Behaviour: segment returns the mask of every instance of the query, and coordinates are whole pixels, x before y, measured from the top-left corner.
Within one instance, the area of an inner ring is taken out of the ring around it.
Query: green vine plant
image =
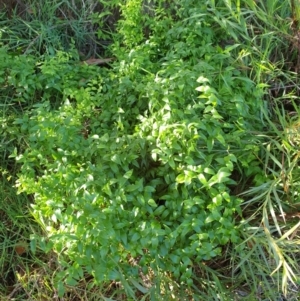
[[[250,164],[253,158],[248,156],[243,157],[244,138],[250,127],[256,129],[260,116],[260,105],[255,96],[261,93],[255,84],[232,66],[233,60],[230,49],[223,49],[212,46],[217,34],[212,27],[214,21],[207,12],[200,17],[188,18],[184,10],[180,10],[176,22],[158,15],[156,21],[150,24],[151,31],[165,29],[165,35],[149,37],[145,42],[140,38],[141,31],[129,33],[138,45],[111,70],[102,70],[100,78],[94,75],[93,70],[85,69],[87,81],[82,87],[75,86],[71,77],[61,74],[65,69],[55,68],[64,62],[64,58],[60,56],[42,63],[40,70],[44,77],[51,78],[52,86],[61,85],[62,104],[52,109],[50,101],[43,101],[17,121],[27,138],[28,146],[24,152],[15,154],[18,162],[22,165],[18,183],[19,190],[34,194],[33,214],[47,232],[47,239],[40,239],[40,246],[45,250],[53,249],[64,258],[68,257],[70,261],[65,261],[68,274],[60,274],[67,284],[74,284],[86,273],[93,275],[96,281],[117,280],[123,275],[139,276],[139,265],[145,274],[152,270],[160,269],[170,273],[181,282],[192,284],[193,267],[197,263],[221,255],[223,244],[239,242],[239,231],[235,218],[236,214],[241,214],[240,205],[242,200],[231,194],[231,187],[236,182],[231,178],[235,164]],[[126,15],[135,6],[135,1],[123,7],[124,21],[120,22],[123,31],[128,34],[124,22],[130,22]],[[128,261],[128,257],[138,259],[138,267]],[[160,57],[160,64],[152,64],[152,57]],[[167,30],[166,23],[173,21],[173,26]],[[249,140],[248,149],[256,149]],[[133,42],[126,42],[129,48]],[[67,78],[62,85],[61,78]]]
[[[48,252],[55,250],[62,268],[56,272],[59,294],[63,297],[65,285],[74,285],[87,275],[91,275],[97,285],[111,280],[124,282],[138,278],[145,293],[155,289],[156,275],[167,275],[179,285],[193,287],[197,268],[202,266],[208,276],[206,290],[212,292],[219,278],[204,263],[222,257],[226,248],[232,247],[242,254],[248,254],[247,235],[253,230],[244,218],[246,202],[251,203],[250,193],[264,187],[262,181],[270,178],[270,157],[278,165],[274,155],[267,151],[264,167],[261,160],[262,149],[260,142],[265,140],[258,134],[264,132],[268,123],[268,114],[264,114],[264,86],[259,82],[262,77],[249,75],[249,70],[245,66],[252,54],[247,46],[240,43],[237,39],[248,34],[246,23],[235,15],[228,1],[176,1],[166,4],[155,0],[150,13],[144,13],[144,0],[130,0],[119,4],[121,15],[110,51],[116,59],[107,69],[78,63],[78,54],[57,51],[55,55],[42,57],[36,62],[31,55],[16,57],[1,49],[2,88],[11,93],[11,106],[22,106],[23,110],[13,124],[19,127],[24,142],[12,154],[20,166],[17,184],[19,192],[33,195],[32,214],[45,231],[45,237],[32,236],[31,247],[34,252],[38,249]],[[290,268],[277,247],[267,225],[267,210],[263,212],[266,233],[277,265],[276,271],[283,266],[286,279],[294,279]],[[235,193],[242,175],[254,186],[245,194]],[[247,276],[245,260],[237,255],[231,262]],[[259,246],[261,234],[258,230],[256,248],[251,249],[265,254]],[[217,10],[219,2],[225,3],[226,12]],[[274,193],[277,209],[283,206]],[[263,202],[264,211],[268,205],[271,212],[273,204]],[[132,296],[130,289],[126,287],[128,295]],[[251,271],[253,280],[257,272]]]

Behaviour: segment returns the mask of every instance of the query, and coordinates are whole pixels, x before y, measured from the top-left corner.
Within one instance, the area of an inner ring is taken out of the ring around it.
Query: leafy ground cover
[[[298,101],[299,35],[298,22],[300,13],[296,2],[290,1],[172,1],[56,1],[42,6],[39,1],[32,0],[25,4],[18,0],[14,5],[2,2],[0,49],[1,126],[1,194],[1,295],[8,300],[282,300],[298,300],[299,268],[298,248],[299,206],[299,116]]]

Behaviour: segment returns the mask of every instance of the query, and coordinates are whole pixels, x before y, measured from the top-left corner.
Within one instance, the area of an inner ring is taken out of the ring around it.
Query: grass
[[[1,243],[1,264],[0,262],[2,279],[0,285],[1,292],[10,295],[14,289],[14,285],[16,280],[16,273],[24,264],[28,264],[30,262],[30,258],[25,258],[29,248],[29,241],[32,224],[32,219],[28,211],[28,199],[23,195],[17,195],[15,189],[12,187],[13,183],[8,181],[4,178],[1,182],[1,227],[0,231]]]
[[[94,21],[101,22],[105,22],[105,15],[102,17],[93,13],[99,11],[100,2],[94,0],[90,1],[58,1],[41,3],[40,1],[32,0],[27,3],[26,9],[16,5],[11,11],[3,12],[0,18],[0,22],[2,30],[2,42],[8,46],[11,52],[18,54],[23,53],[27,54],[32,53],[38,55],[42,53],[52,55],[58,50],[70,50],[74,45],[83,58],[94,56],[101,54],[103,55],[103,44],[108,42],[97,38],[98,27]],[[101,36],[105,39],[103,32]]]
[[[299,270],[299,250],[300,236],[298,232],[300,199],[299,186],[300,171],[298,165],[300,138],[298,71],[300,67],[298,35],[299,12],[293,1],[248,1],[237,10],[226,0],[217,10],[216,21],[228,28],[236,42],[244,43],[244,53],[237,53],[236,67],[248,70],[249,78],[265,86],[265,107],[262,111],[267,131],[254,134],[251,139],[255,139],[260,150],[258,154],[262,173],[249,176],[243,174],[238,193],[244,200],[242,207],[243,214],[241,223],[242,243],[225,245],[221,256],[194,267],[193,284],[190,288],[173,280],[173,276],[161,271],[156,274],[140,275],[140,279],[122,279],[118,282],[95,284],[88,274],[75,286],[67,286],[62,298],[59,293],[63,289],[56,280],[56,275],[64,269],[56,254],[50,251],[46,254],[37,249],[33,252],[31,238],[36,234],[47,235],[31,214],[30,209],[33,198],[17,192],[14,185],[18,168],[9,155],[20,142],[19,130],[12,122],[21,111],[20,107],[10,104],[8,99],[13,96],[4,89],[1,93],[1,111],[4,136],[1,143],[0,224],[0,300],[11,300],[162,300],[278,300],[283,294],[287,300],[298,300],[300,279]],[[53,55],[57,50],[75,48],[84,59],[106,55],[108,50],[102,46],[111,38],[106,31],[113,30],[105,12],[96,25],[94,12],[101,13],[102,8],[97,1],[58,1],[40,6],[39,1],[31,0],[26,10],[21,13],[16,6],[8,20],[4,11],[0,20],[2,34],[0,44],[8,46],[10,52],[16,54]],[[147,287],[143,278],[147,276],[157,285]],[[105,24],[106,29],[97,36],[98,24]]]

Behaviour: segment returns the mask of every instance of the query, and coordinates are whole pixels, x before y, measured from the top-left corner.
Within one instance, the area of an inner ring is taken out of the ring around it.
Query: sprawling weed
[[[1,123],[0,166],[2,174],[0,192],[0,236],[1,298],[24,300],[281,300],[283,294],[289,300],[297,300],[299,279],[299,170],[298,163],[300,138],[298,72],[300,67],[299,42],[299,10],[294,1],[193,1],[95,1],[55,1],[44,3],[32,0],[0,14],[0,119]],[[115,58],[107,69],[80,64],[79,59],[96,58],[106,53]]]

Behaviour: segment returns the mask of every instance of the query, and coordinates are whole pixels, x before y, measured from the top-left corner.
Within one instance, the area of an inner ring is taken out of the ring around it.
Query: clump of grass
[[[261,150],[260,158],[264,173],[256,175],[256,185],[245,190],[242,194],[245,200],[243,204],[244,222],[244,236],[243,243],[237,246],[237,253],[233,252],[233,268],[234,273],[238,272],[236,279],[242,279],[240,284],[245,285],[253,297],[264,297],[274,301],[280,294],[280,290],[288,300],[298,300],[299,268],[299,259],[297,255],[299,247],[299,240],[298,229],[300,225],[298,220],[299,212],[298,207],[299,195],[298,140],[299,133],[296,129],[298,122],[294,120],[278,101],[273,111],[266,112],[265,118],[268,122],[268,132],[259,134]],[[294,105],[294,110],[299,114],[298,108]]]
[[[28,211],[28,201],[25,195],[17,195],[15,190],[12,182],[6,180],[2,174],[0,194],[1,192],[1,197],[0,203],[1,209],[1,226],[0,230],[1,244],[1,252],[0,263],[2,279],[0,286],[1,294],[8,295],[12,293],[15,288],[14,286],[16,282],[16,275],[15,271],[19,268],[21,262],[28,259],[26,257],[29,251],[29,242],[32,224],[32,219]],[[24,259],[21,257],[25,255]]]
[[[106,27],[105,31],[109,30],[105,17],[109,14],[105,9],[97,0],[83,1],[63,1],[57,0],[49,2],[42,2],[34,0],[29,0],[23,8],[16,6],[12,6],[9,18],[4,10],[0,16],[1,32],[1,40],[2,44],[8,46],[11,52],[18,54],[34,54],[38,56],[43,54],[54,55],[57,50],[69,51],[75,47],[83,59],[104,55],[106,47],[109,42],[98,38],[99,33],[102,37],[106,37],[103,31]],[[101,22],[103,28],[98,27]]]

